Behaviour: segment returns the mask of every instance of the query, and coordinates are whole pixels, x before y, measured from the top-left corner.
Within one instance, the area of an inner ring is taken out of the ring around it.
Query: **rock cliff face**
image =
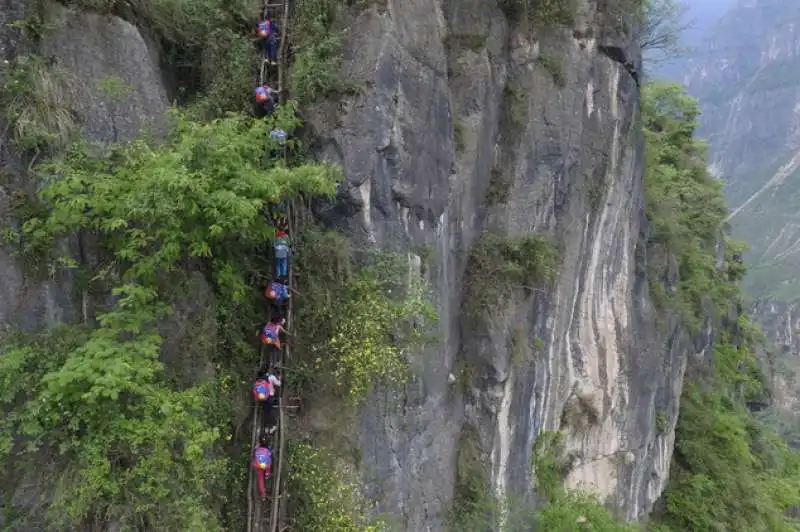
[[[790,303],[766,300],[757,302],[750,309],[752,314],[757,317],[766,335],[774,346],[776,363],[773,377],[775,401],[777,407],[796,416],[800,402],[800,390],[797,386],[797,376],[800,367],[800,309],[797,302]]]
[[[647,512],[666,482],[684,366],[680,342],[666,342],[655,330],[646,292],[642,183],[642,138],[638,124],[637,49],[593,5],[585,5],[573,27],[529,34],[511,25],[494,1],[475,0],[456,2],[391,1],[358,13],[350,23],[352,36],[346,49],[345,77],[361,89],[358,96],[319,106],[308,115],[321,157],[342,164],[349,183],[341,195],[353,214],[344,220],[339,209],[330,213],[333,221],[363,239],[388,248],[408,249],[418,265],[422,249],[434,249],[428,270],[442,317],[439,346],[420,356],[417,376],[401,409],[385,404],[372,408],[361,424],[362,467],[382,510],[402,515],[407,530],[436,529],[453,490],[460,432],[477,432],[497,495],[531,494],[531,446],[542,431],[563,429],[573,466],[567,484],[592,488],[630,519]],[[548,289],[525,295],[522,290],[499,311],[476,322],[466,318],[465,269],[470,250],[484,230],[512,236],[534,231],[555,240],[561,257],[557,279]],[[447,380],[467,363],[478,370],[473,385],[463,396]],[[513,355],[510,339],[516,333],[532,345],[537,337],[543,344],[520,363]],[[654,418],[659,411],[669,420],[668,430],[658,435]],[[564,68],[555,77],[546,64]],[[497,201],[496,186],[507,189]]]
[[[755,297],[795,298],[798,292],[794,273],[798,265],[797,244],[798,240],[796,202],[800,161],[798,106],[800,99],[800,78],[797,74],[800,61],[800,5],[788,0],[754,0],[740,3],[723,18],[690,63],[685,79],[691,93],[699,97],[703,112],[700,135],[708,139],[713,171],[724,178],[728,198],[732,209],[731,222],[735,236],[748,242],[751,247],[749,258],[754,267],[745,282],[746,289]]]
[[[531,461],[532,443],[545,431],[562,430],[572,466],[566,483],[594,490],[630,520],[643,516],[662,492],[667,479],[687,351],[703,351],[685,343],[678,327],[658,328],[648,296],[642,180],[642,137],[638,114],[640,52],[611,12],[619,12],[624,1],[582,2],[573,24],[532,32],[510,22],[494,0],[393,0],[351,13],[344,71],[359,95],[317,105],[305,112],[318,156],[341,164],[348,179],[336,204],[321,214],[358,240],[409,253],[412,266],[430,280],[441,317],[438,343],[414,360],[415,375],[400,402],[378,395],[359,421],[360,471],[379,509],[400,517],[404,530],[438,530],[453,495],[460,441],[473,433],[495,493],[533,498]],[[46,36],[41,48],[81,81],[73,96],[90,139],[128,140],[164,113],[167,103],[156,61],[136,28],[118,19],[53,11],[60,22],[58,35]],[[466,268],[471,250],[485,231],[513,237],[533,231],[552,240],[560,254],[557,276],[550,284],[531,290],[521,288],[495,312],[475,320],[467,317]],[[66,279],[27,284],[21,267],[5,251],[0,256],[0,322],[29,325],[75,318],[79,314]],[[119,101],[92,94],[93,86],[110,75],[125,81],[127,97]],[[473,370],[467,387],[453,382],[466,366]],[[17,166],[4,138],[4,164]],[[6,58],[16,53],[3,33]],[[667,421],[658,429],[657,414]]]
[[[82,127],[86,138],[95,141],[122,141],[135,139],[142,131],[160,128],[169,105],[154,57],[136,27],[120,19],[72,12],[56,5],[47,8],[44,26],[59,29],[44,33],[37,52],[56,61],[63,71],[57,91],[77,114],[77,121]],[[80,301],[75,299],[70,279],[64,276],[43,281],[29,276],[24,266],[10,254],[10,250],[0,248],[0,323],[32,328],[42,324],[75,320],[81,316]],[[26,17],[33,8],[25,2],[12,2],[2,14],[10,18],[1,21],[0,40],[3,44],[3,57],[7,60],[30,50],[17,50],[18,35],[7,24]],[[33,184],[13,178],[0,188],[0,218],[9,224],[11,213],[10,199],[15,191],[33,195]],[[11,148],[8,128],[3,127],[0,150],[1,161],[7,175],[18,175],[23,163]],[[78,236],[65,244],[78,258],[90,252]],[[119,94],[103,91],[104,85],[113,85]]]
[[[764,332],[774,347],[775,351],[772,363],[771,386],[772,401],[774,408],[770,415],[779,432],[793,449],[800,448],[800,388],[797,383],[800,370],[800,311],[797,301],[789,303],[771,300],[755,302],[750,311],[758,320]]]

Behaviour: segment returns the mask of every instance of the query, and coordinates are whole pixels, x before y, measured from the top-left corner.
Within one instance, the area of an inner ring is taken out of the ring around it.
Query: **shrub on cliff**
[[[291,34],[293,55],[292,68],[289,74],[289,86],[292,96],[304,104],[316,101],[342,89],[343,80],[340,74],[342,58],[341,50],[343,42],[342,35],[334,26],[338,11],[344,5],[333,0],[300,0],[295,7],[291,25]]]
[[[294,442],[288,446],[289,488],[292,497],[289,502],[291,514],[297,517],[294,523],[295,529],[307,532],[380,532],[387,529],[381,521],[369,522],[365,517],[369,510],[365,505],[356,483],[345,481],[342,470],[338,469],[335,454],[324,448],[316,448],[304,442]]]
[[[464,299],[468,302],[465,308],[466,312],[472,317],[486,316],[494,312],[510,298],[515,290],[536,291],[556,276],[558,263],[558,251],[547,238],[534,232],[517,236],[509,237],[491,233],[482,234],[472,248],[467,266],[467,292]]]
[[[331,232],[307,231],[303,235],[296,252],[296,265],[303,297],[298,300],[297,320],[304,325],[295,350],[299,372],[306,375],[298,384],[311,393],[327,393],[346,398],[353,403],[359,403],[366,398],[374,383],[397,386],[405,383],[408,377],[408,352],[425,341],[427,333],[438,317],[421,280],[409,279],[407,257],[373,251],[356,251],[342,234]]]
[[[69,78],[64,71],[54,64],[42,58],[34,56],[20,56],[11,61],[0,65],[0,102],[4,120],[10,129],[15,145],[22,150],[29,150],[37,155],[42,154],[52,154],[55,150],[64,149],[74,139],[79,130],[77,116],[69,101],[69,96],[74,87],[76,80]]]

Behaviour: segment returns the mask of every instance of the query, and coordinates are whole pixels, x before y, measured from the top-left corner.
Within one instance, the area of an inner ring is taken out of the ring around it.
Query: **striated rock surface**
[[[643,236],[642,139],[638,121],[638,50],[595,5],[584,5],[572,26],[529,32],[510,24],[494,1],[431,2],[392,1],[352,14],[344,75],[359,88],[359,95],[319,106],[308,114],[319,156],[341,164],[349,181],[338,208],[326,213],[334,224],[384,248],[409,250],[418,265],[424,256],[441,315],[439,346],[419,356],[416,376],[403,401],[381,400],[360,420],[361,471],[381,510],[400,516],[405,530],[438,530],[453,493],[457,455],[465,434],[477,434],[492,485],[499,496],[532,496],[531,446],[543,431],[563,430],[572,465],[567,484],[591,489],[631,520],[644,515],[661,492],[667,479],[686,353],[678,329],[666,336],[656,331],[646,291],[646,255]],[[475,321],[466,317],[465,270],[471,248],[485,230],[512,237],[534,231],[553,240],[560,252],[559,272],[551,286],[527,294],[521,289],[496,312]],[[465,392],[448,382],[469,366],[475,375]],[[528,352],[520,361],[510,346],[512,335],[522,339]],[[668,420],[666,431],[657,434],[655,418],[659,412]]]
[[[42,40],[40,53],[46,57],[53,57],[68,74],[74,104],[87,139],[108,142],[127,141],[135,139],[142,133],[163,131],[169,105],[159,69],[158,58],[151,50],[136,27],[122,19],[89,13],[75,13],[56,4],[48,9],[46,24],[59,30],[48,32]]]

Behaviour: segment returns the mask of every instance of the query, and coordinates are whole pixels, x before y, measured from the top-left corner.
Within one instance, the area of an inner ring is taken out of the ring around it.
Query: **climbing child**
[[[262,436],[259,445],[254,450],[253,455],[252,466],[256,472],[258,480],[258,486],[260,497],[262,501],[266,499],[266,478],[271,475],[272,455],[271,449],[267,445],[267,438]]]
[[[271,205],[270,212],[272,223],[276,228],[288,233],[289,227],[287,211],[286,205],[282,202],[277,204]]]
[[[288,334],[284,327],[287,319],[280,317],[275,317],[266,324],[262,329],[260,336],[263,344],[273,346],[280,351],[281,348],[280,333]]]
[[[273,281],[270,281],[265,291],[265,297],[276,305],[279,306],[283,304],[291,296],[288,285],[277,280]]]
[[[255,93],[256,115],[259,117],[263,117],[268,116],[274,112],[277,96],[279,92],[271,87],[266,83],[265,83],[255,88]]]
[[[288,234],[282,229],[277,229],[276,232],[274,244],[274,251],[276,267],[276,277],[279,279],[288,277],[288,263],[290,250]]]
[[[282,156],[285,149],[287,139],[288,135],[285,130],[278,128],[273,128],[270,133],[270,137],[275,143],[277,145],[276,148],[271,150],[271,158],[278,158]]]
[[[278,396],[275,388],[281,386],[280,375],[275,374],[271,371],[260,371],[258,377],[253,385],[252,393],[255,401],[262,404],[262,425],[271,427],[276,425],[275,419],[273,419],[272,410],[276,404]]]
[[[264,60],[273,65],[277,65],[278,57],[278,50],[277,35],[278,29],[274,21],[273,21],[268,18],[265,19],[258,22],[257,29],[258,36],[261,41],[264,53]]]
[[[283,129],[277,128],[273,128],[270,133],[270,137],[275,140],[282,146],[285,142],[288,135]]]

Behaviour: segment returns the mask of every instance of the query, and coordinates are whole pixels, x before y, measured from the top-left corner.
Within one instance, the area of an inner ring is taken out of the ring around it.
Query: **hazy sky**
[[[693,8],[697,7],[709,9],[717,9],[721,8],[724,9],[734,4],[737,0],[683,0],[683,3],[687,4]]]
[[[687,51],[687,55],[683,57],[656,65],[652,73],[656,76],[681,81],[686,62],[698,50],[703,46],[703,42],[717,22],[738,0],[681,0],[690,7],[685,19],[690,25],[682,35],[682,45]]]
[[[689,12],[686,17],[694,24],[690,31],[692,33],[699,31],[707,31],[720,18],[724,15],[726,11],[736,3],[736,0],[683,0],[689,7]]]

